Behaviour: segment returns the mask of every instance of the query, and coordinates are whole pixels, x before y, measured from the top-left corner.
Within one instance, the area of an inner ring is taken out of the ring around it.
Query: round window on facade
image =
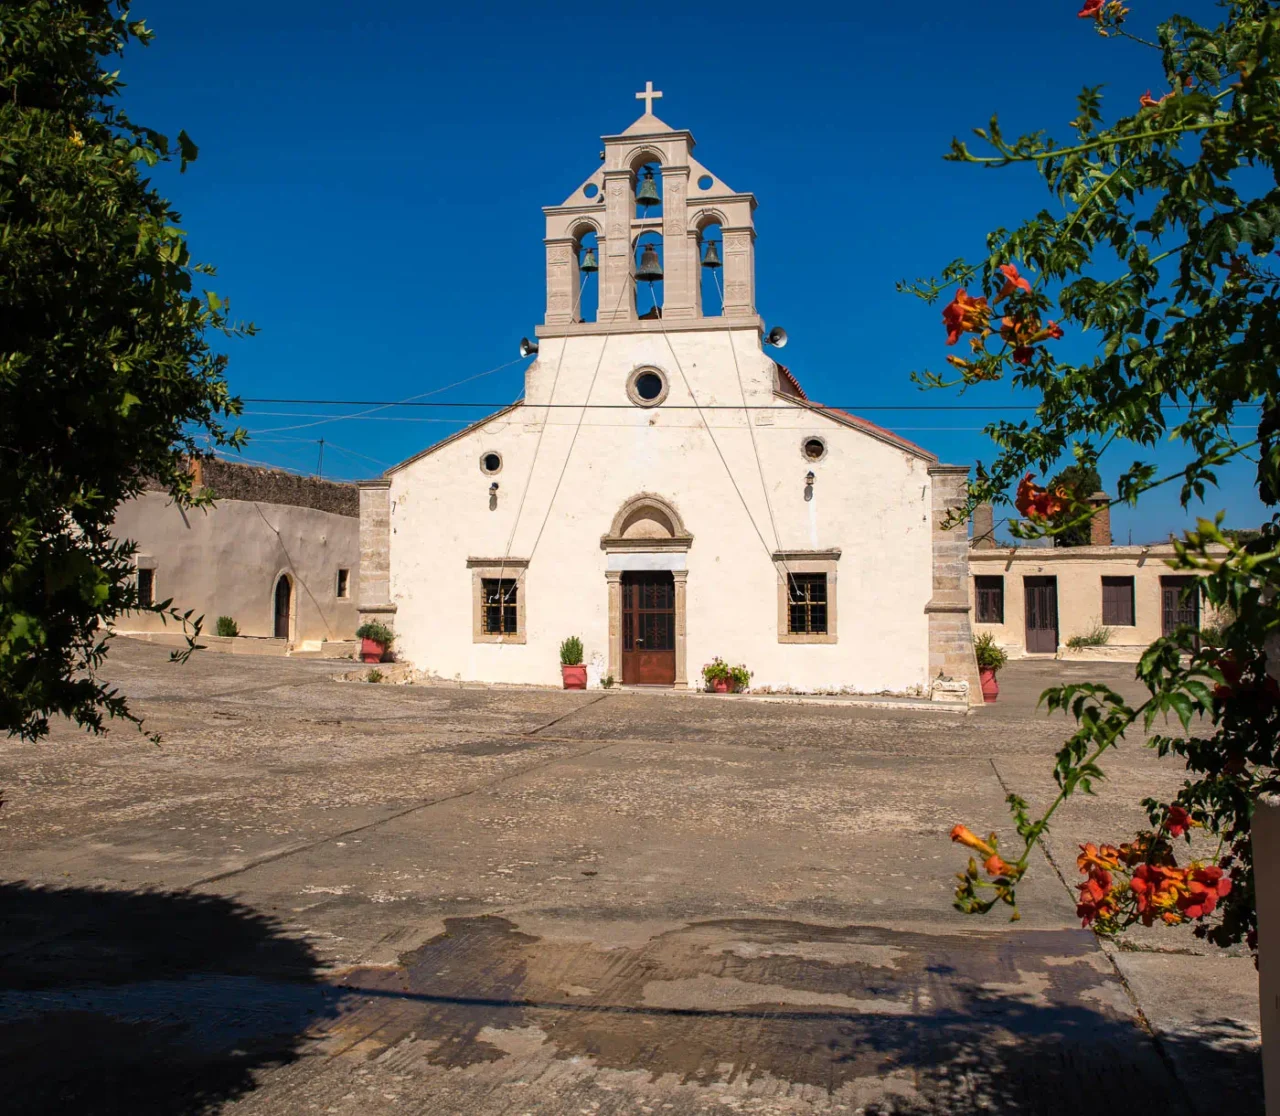
[[[669,385],[665,375],[658,370],[651,368],[639,368],[632,373],[627,384],[627,393],[632,402],[639,406],[646,407],[658,406],[666,399],[669,389]]]
[[[804,440],[802,444],[802,452],[805,459],[812,462],[820,461],[826,456],[827,448],[825,441],[818,437],[811,437]]]
[[[480,462],[480,466],[483,473],[487,475],[494,475],[500,472],[502,468],[502,457],[496,452],[492,451],[488,451],[481,455]]]

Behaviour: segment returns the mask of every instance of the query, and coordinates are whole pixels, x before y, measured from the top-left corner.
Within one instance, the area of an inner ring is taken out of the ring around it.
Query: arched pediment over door
[[[649,493],[641,493],[626,501],[615,515],[608,531],[601,539],[602,550],[610,551],[649,550],[689,550],[693,539],[675,507],[662,497]]]
[[[626,501],[615,514],[607,534],[601,537],[601,545],[608,555],[606,572],[609,626],[609,674],[623,682],[672,684],[679,689],[687,688],[686,609],[687,555],[693,540],[676,507],[662,497],[643,492]],[[650,677],[644,671],[654,668],[665,677]],[[655,638],[663,644],[655,649]]]

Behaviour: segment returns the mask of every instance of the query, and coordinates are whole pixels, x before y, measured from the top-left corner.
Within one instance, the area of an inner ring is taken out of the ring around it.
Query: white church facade
[[[561,640],[579,635],[588,656],[620,684],[701,688],[701,666],[717,656],[751,669],[753,690],[924,693],[938,675],[970,681],[972,700],[980,701],[971,641],[967,527],[943,528],[948,512],[962,501],[967,472],[862,419],[809,401],[795,376],[775,360],[755,304],[753,196],[733,190],[693,158],[694,138],[653,116],[650,86],[643,115],[622,134],[604,137],[603,163],[562,204],[545,208],[547,299],[522,399],[361,485],[360,617],[385,621],[397,632],[396,656],[437,677],[498,683],[556,684]]]

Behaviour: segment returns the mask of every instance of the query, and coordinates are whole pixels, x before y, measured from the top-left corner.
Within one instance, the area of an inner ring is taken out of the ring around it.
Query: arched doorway
[[[687,688],[685,608],[688,551],[693,541],[674,507],[661,497],[643,492],[625,503],[614,518],[609,531],[600,541],[607,555],[606,577],[609,593],[609,673],[626,684],[673,685],[679,689]]]
[[[290,635],[290,625],[292,609],[292,580],[288,574],[281,574],[276,585],[274,597],[274,637],[288,639]]]

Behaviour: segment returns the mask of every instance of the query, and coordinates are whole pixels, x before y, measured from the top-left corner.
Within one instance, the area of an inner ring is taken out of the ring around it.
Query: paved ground
[[[1136,743],[1113,761],[1111,782],[1063,818],[1024,889],[1022,922],[968,919],[950,909],[952,874],[963,861],[946,836],[956,820],[982,830],[1002,823],[1005,788],[1043,798],[1063,724],[1034,713],[1035,695],[1055,677],[1123,677],[1132,669],[1111,664],[1011,663],[999,705],[972,716],[646,695],[366,685],[333,681],[334,663],[205,654],[179,668],[156,646],[118,640],[109,669],[165,741],[159,748],[120,728],[97,740],[61,728],[49,742],[1,747],[0,1072],[7,1111],[77,1113],[427,1113],[911,1113],[1141,1111],[1247,1114],[1260,1111],[1255,981],[1250,960],[1206,951],[1187,935],[1166,931],[1105,951],[1078,923],[1057,866],[1073,877],[1076,842],[1120,837],[1141,821],[1139,798],[1172,792],[1179,779]]]

